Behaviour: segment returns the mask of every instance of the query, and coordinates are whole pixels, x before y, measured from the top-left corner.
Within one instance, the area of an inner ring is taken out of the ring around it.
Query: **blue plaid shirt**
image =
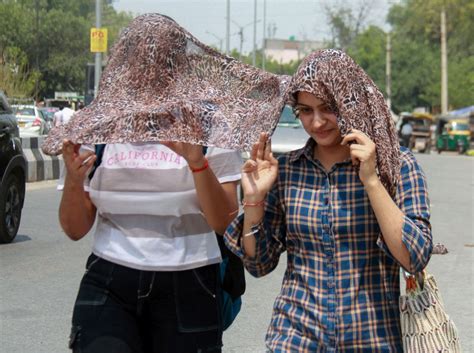
[[[287,250],[287,265],[281,290],[274,303],[272,319],[266,337],[266,343],[269,349],[274,352],[403,352],[401,339],[398,303],[400,291],[399,274],[400,266],[390,253],[385,244],[365,190],[350,160],[334,165],[330,171],[326,172],[319,161],[313,159],[312,154],[314,142],[311,138],[303,149],[280,156],[278,179],[267,198],[263,223],[256,226],[256,257],[250,258],[243,253],[240,243],[243,221],[242,215],[235,219],[225,234],[226,244],[233,252],[241,257],[247,270],[256,277],[263,276],[272,271],[277,265],[281,254]],[[425,176],[411,152],[406,149],[401,149],[402,165],[396,198],[396,202],[405,214],[402,237],[411,257],[411,272],[423,270],[430,258],[432,247],[429,204]]]

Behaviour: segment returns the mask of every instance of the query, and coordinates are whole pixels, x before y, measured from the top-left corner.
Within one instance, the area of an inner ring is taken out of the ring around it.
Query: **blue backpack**
[[[242,301],[241,297],[244,293],[246,288],[245,273],[243,264],[240,258],[234,254],[225,246],[223,236],[216,234],[217,239],[221,253],[222,261],[220,264],[221,316],[223,330],[226,330],[233,322],[240,311],[242,305]],[[104,151],[106,144],[99,144],[95,146],[96,161],[89,175],[89,179],[92,179],[96,169],[101,164]],[[204,154],[208,149],[204,146]]]
[[[219,245],[221,251],[222,261],[220,264],[221,294],[222,301],[221,306],[221,311],[223,330],[226,330],[233,322],[240,311],[242,303],[241,296],[244,294],[246,285],[245,280],[245,273],[242,261],[225,246],[223,236],[216,234]]]

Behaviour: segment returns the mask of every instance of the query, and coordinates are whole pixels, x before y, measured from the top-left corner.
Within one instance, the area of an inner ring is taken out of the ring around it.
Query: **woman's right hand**
[[[70,183],[74,185],[83,185],[86,175],[90,169],[94,164],[96,157],[93,151],[87,151],[79,154],[80,144],[76,144],[66,139],[63,142],[63,146],[62,150],[63,154],[63,158],[67,171],[65,183]]]
[[[271,152],[271,143],[266,133],[261,133],[258,142],[253,146],[250,159],[245,162],[242,168],[242,178],[241,183],[245,200],[252,203],[262,201],[273,185],[277,178],[278,170],[278,162]]]

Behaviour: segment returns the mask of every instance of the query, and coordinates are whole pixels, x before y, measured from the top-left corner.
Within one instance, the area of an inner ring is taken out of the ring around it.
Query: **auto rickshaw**
[[[469,147],[471,133],[468,120],[466,119],[453,119],[439,118],[437,122],[436,131],[437,138],[436,139],[436,146],[438,153],[445,151],[457,151],[461,154],[465,153]]]
[[[402,113],[396,125],[397,130],[400,140],[401,145],[403,145],[403,141],[401,133],[402,129],[405,124],[412,124],[412,131],[410,140],[407,147],[411,150],[416,150],[417,152],[430,153],[431,147],[431,126],[433,122],[433,117],[431,114],[414,112],[415,113]]]

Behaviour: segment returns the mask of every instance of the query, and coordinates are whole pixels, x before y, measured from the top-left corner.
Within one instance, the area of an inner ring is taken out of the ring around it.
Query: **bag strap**
[[[406,283],[406,291],[412,291],[417,289],[418,287],[421,291],[424,288],[425,272],[423,271],[412,274],[406,271],[402,268],[399,269],[402,273]]]

